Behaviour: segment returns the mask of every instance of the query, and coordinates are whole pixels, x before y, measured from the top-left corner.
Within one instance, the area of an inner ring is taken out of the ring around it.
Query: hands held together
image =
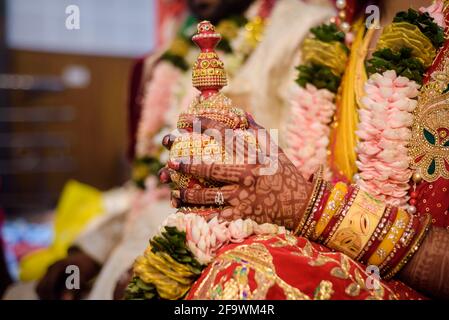
[[[193,163],[189,161],[176,161],[170,160],[165,168],[160,171],[159,176],[162,183],[170,182],[170,171],[174,170],[180,173],[190,175],[196,178],[217,182],[221,187],[199,187],[176,189],[172,191],[172,203],[175,207],[190,206],[219,206],[219,217],[226,220],[231,220],[251,218],[258,223],[275,223],[294,230],[298,225],[310,194],[311,184],[306,181],[284,153],[261,127],[248,115],[250,127],[247,133],[251,134],[259,146],[257,161],[248,161],[249,157],[247,152],[237,143],[231,143],[232,150],[227,147],[226,153],[240,154],[244,157],[232,157],[245,160],[243,161],[228,163]],[[207,118],[195,117],[192,121],[199,121],[202,135],[210,129],[218,130],[222,137],[228,138],[228,128],[222,123]],[[166,135],[163,140],[163,145],[170,150],[175,139],[174,135]],[[232,138],[237,141],[237,133]]]

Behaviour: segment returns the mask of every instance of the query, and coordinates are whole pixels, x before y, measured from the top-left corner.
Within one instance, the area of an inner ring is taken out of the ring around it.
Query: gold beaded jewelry
[[[356,258],[367,245],[377,226],[381,220],[386,208],[385,203],[373,197],[369,193],[360,190],[349,209],[339,224],[334,234],[328,242],[328,246],[331,248],[344,253],[352,258]]]
[[[323,169],[321,165],[320,167],[316,173],[315,173],[313,181],[313,188],[308,203],[299,223],[294,233],[296,235],[300,235],[301,232],[305,224],[311,213],[313,207],[315,203],[322,184],[323,182],[322,173],[323,175]]]
[[[334,225],[333,225],[331,230],[329,234],[325,240],[324,240],[323,244],[328,246],[329,241],[331,240],[335,233],[338,229],[341,223],[345,217],[347,213],[351,207],[359,191],[359,187],[358,186],[354,186],[352,193],[346,203],[341,206],[339,210],[335,216],[336,217],[338,218]]]
[[[432,224],[431,219],[431,215],[427,214],[423,223],[423,226],[420,233],[416,236],[414,241],[406,255],[404,257],[397,266],[396,266],[389,272],[384,276],[384,279],[388,280],[398,273],[403,267],[412,257],[418,250],[429,230]]]
[[[391,214],[392,208],[390,205],[387,205],[384,213],[374,232],[369,240],[367,244],[355,259],[359,262],[365,254],[370,250],[377,239],[382,238],[383,241],[383,235],[386,235],[392,224],[388,224],[388,218]]]
[[[368,263],[373,265],[380,266],[393,250],[396,244],[400,239],[405,231],[410,218],[409,214],[403,209],[399,208],[397,214],[395,221],[384,239],[380,244],[373,255],[368,259]]]
[[[315,214],[318,210],[318,206],[319,206],[325,192],[328,187],[328,183],[325,181],[323,181],[320,187],[320,189],[318,193],[310,214],[303,228],[300,233],[300,235],[306,237],[304,238],[310,239],[311,233],[314,232],[316,221],[314,221],[315,217]]]
[[[342,204],[345,196],[348,191],[348,185],[342,182],[338,182],[333,188],[324,209],[322,214],[315,227],[314,232],[312,236],[312,240],[318,239],[326,227],[329,222],[336,213]]]

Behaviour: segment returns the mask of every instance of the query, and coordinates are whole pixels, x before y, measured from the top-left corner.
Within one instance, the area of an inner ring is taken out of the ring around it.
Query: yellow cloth
[[[366,73],[360,69],[361,64],[359,59],[363,59],[361,52],[365,50],[367,41],[364,38],[365,30],[363,21],[359,20],[355,25],[356,35],[351,48],[351,52],[342,81],[337,98],[337,111],[330,138],[330,166],[335,174],[341,178],[345,178],[350,182],[353,175],[358,171],[355,163],[357,156],[355,150],[357,142],[357,137],[355,133],[358,123],[358,116],[356,96],[356,91],[360,91],[356,86],[361,83],[364,84],[366,80]]]
[[[40,279],[45,273],[49,266],[58,260],[64,258],[67,254],[67,250],[75,239],[83,230],[89,221],[104,212],[103,208],[102,195],[100,191],[94,188],[72,180],[65,185],[56,210],[54,228],[54,240],[50,247],[33,252],[25,256],[21,261],[19,275],[21,281],[30,281]]]

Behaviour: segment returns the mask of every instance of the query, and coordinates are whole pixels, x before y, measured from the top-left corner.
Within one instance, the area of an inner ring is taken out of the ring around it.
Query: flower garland
[[[151,299],[158,298],[174,300],[184,297],[203,270],[215,257],[219,249],[230,242],[237,243],[241,242],[252,235],[259,235],[264,234],[269,235],[286,234],[285,228],[272,224],[259,224],[249,219],[244,220],[240,219],[230,222],[220,222],[216,217],[207,222],[203,217],[193,214],[176,213],[169,216],[164,223],[159,233],[150,240],[150,244],[142,256],[137,257],[133,268],[134,276],[127,288],[124,299]]]
[[[141,119],[138,126],[137,135],[136,151],[137,157],[141,157],[155,153],[152,137],[160,130],[161,123],[163,123],[165,110],[167,110],[167,106],[171,105],[173,97],[173,93],[177,82],[181,75],[180,70],[173,65],[165,61],[162,61],[155,66],[152,81],[150,81],[145,89],[144,97],[142,103]]]
[[[305,88],[294,86],[291,99],[292,111],[295,115],[289,124],[287,134],[287,138],[289,142],[289,148],[287,151],[291,156],[291,160],[306,178],[310,177],[322,164],[326,162],[330,131],[329,124],[335,111],[336,106],[333,102],[335,95],[327,89],[317,89],[313,84],[306,84]],[[308,130],[297,130],[300,128],[308,128]]]
[[[360,172],[359,185],[372,194],[395,206],[403,206],[407,201],[407,192],[412,171],[409,167],[407,144],[411,136],[411,127],[413,120],[412,113],[416,106],[419,85],[405,77],[397,76],[393,69],[380,74],[376,73],[370,76],[365,86],[366,97],[361,98],[365,108],[359,110],[360,123],[356,133],[360,140],[356,149],[359,159],[356,164]]]
[[[407,205],[410,186],[409,182],[413,172],[409,167],[408,145],[411,138],[411,128],[413,121],[413,111],[416,106],[420,86],[429,61],[433,60],[437,49],[442,45],[443,29],[433,21],[433,17],[424,8],[420,12],[410,9],[406,12],[401,12],[396,15],[392,24],[386,27],[379,40],[377,50],[371,59],[367,61],[367,71],[371,74],[365,85],[365,95],[361,100],[366,108],[359,110],[360,121],[356,133],[360,140],[356,148],[358,155],[357,166],[360,172],[354,177],[358,184],[374,195],[392,205],[407,207],[411,213],[416,212],[416,207]],[[432,9],[432,14],[438,16],[438,12]],[[395,40],[399,34],[401,40]]]
[[[426,69],[444,40],[443,35],[442,4],[438,1],[429,8],[421,8],[419,13],[412,9],[397,14],[392,24],[386,27],[380,39],[376,50],[366,64],[366,70],[370,76],[365,85],[365,96],[361,100],[365,108],[359,110],[360,121],[356,134],[360,140],[356,148],[358,155],[357,165],[359,173],[353,177],[359,185],[393,205],[406,205],[410,179],[412,172],[408,166],[408,143],[411,136],[412,113],[416,105],[416,97]],[[329,135],[332,116],[336,109],[333,93],[337,93],[347,58],[348,35],[344,36],[334,24],[325,24],[311,29],[311,36],[304,41],[302,48],[303,64],[298,67],[299,75],[296,81],[301,87],[292,89],[291,98],[291,111],[294,116],[287,127],[288,148],[287,152],[304,176],[309,177],[318,166],[326,163]],[[331,56],[325,53],[332,52]]]
[[[303,59],[303,64],[297,67],[299,73],[296,82],[299,86],[294,86],[291,90],[291,111],[293,116],[286,129],[288,144],[286,151],[294,163],[305,177],[312,175],[318,168],[326,162],[330,131],[329,125],[336,109],[335,101],[335,93],[337,92],[348,56],[349,49],[345,46],[345,34],[337,29],[336,24],[332,23],[310,28],[311,36],[305,40],[302,47]],[[325,176],[330,179],[330,172],[326,167]]]

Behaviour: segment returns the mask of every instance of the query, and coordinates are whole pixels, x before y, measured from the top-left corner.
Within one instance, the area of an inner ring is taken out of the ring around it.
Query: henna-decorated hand
[[[257,159],[265,159],[254,164],[238,164],[234,163],[230,164],[213,163],[209,164],[198,164],[169,162],[167,167],[160,172],[160,178],[163,183],[170,180],[167,170],[174,170],[197,177],[224,183],[224,186],[217,188],[185,189],[172,191],[172,203],[178,207],[184,205],[217,205],[216,196],[221,192],[225,204],[219,216],[227,220],[233,220],[241,218],[250,218],[259,223],[275,223],[290,229],[296,228],[304,211],[311,189],[311,184],[306,181],[284,153],[269,137],[269,134],[262,144],[259,133],[264,129],[256,124],[249,115],[250,130],[256,137],[261,150],[265,152],[263,156]],[[208,129],[215,129],[224,134],[225,126],[220,123],[209,119],[199,118],[202,132]],[[162,143],[169,149],[172,145],[173,137],[165,136]],[[236,145],[233,152],[238,154]],[[275,152],[266,152],[266,150],[275,150]]]

